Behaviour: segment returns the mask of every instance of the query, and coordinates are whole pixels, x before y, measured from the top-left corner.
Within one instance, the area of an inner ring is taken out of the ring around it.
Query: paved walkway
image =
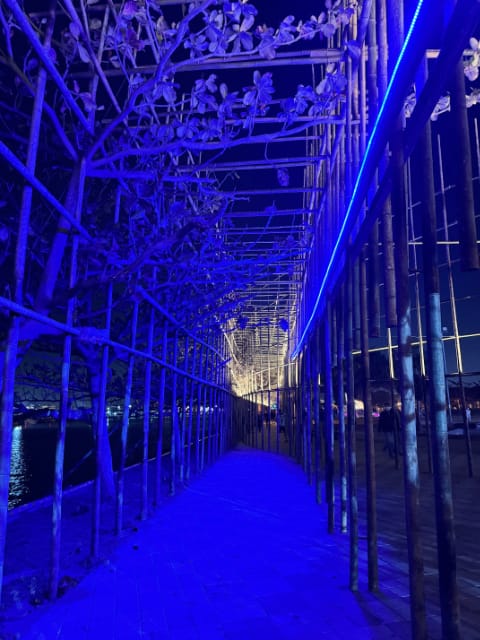
[[[410,637],[409,613],[405,569],[382,562],[382,593],[374,597],[366,588],[364,562],[360,562],[361,581],[359,593],[354,594],[348,590],[348,537],[340,534],[328,535],[326,531],[326,506],[315,504],[312,490],[299,466],[289,459],[275,454],[248,449],[239,449],[227,454],[178,495],[166,501],[150,519],[134,528],[114,546],[109,557],[54,603],[44,604],[17,619],[3,620],[1,639],[42,640],[128,640],[138,638],[169,640],[323,640],[406,639]],[[430,616],[431,638],[440,638],[438,616]]]

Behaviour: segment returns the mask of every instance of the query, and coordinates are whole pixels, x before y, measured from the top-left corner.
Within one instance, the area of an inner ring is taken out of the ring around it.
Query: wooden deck
[[[459,437],[449,437],[452,474],[452,487],[454,502],[455,528],[457,551],[457,577],[460,599],[462,625],[465,637],[480,640],[480,434],[473,434],[472,439],[474,467],[475,476],[469,479],[464,439]],[[392,549],[395,562],[407,563],[403,490],[403,470],[401,464],[398,470],[382,451],[381,438],[377,442],[377,518],[380,544],[387,542],[391,550],[380,549],[380,558],[388,557]],[[419,439],[419,456],[421,476],[421,521],[425,571],[425,589],[427,604],[432,610],[439,606],[438,568],[435,523],[433,476],[429,473],[426,440],[422,435]],[[362,446],[359,446],[359,478],[364,474],[364,459]]]

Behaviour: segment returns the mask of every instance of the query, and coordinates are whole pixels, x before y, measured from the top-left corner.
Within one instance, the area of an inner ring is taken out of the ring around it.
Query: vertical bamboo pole
[[[195,445],[195,471],[197,475],[200,470],[201,433],[203,387],[203,383],[198,383],[196,391],[197,403],[197,407],[195,423],[195,436],[194,441]],[[203,369],[204,348],[203,344],[200,344],[198,359],[198,365],[199,377],[202,377]]]
[[[387,196],[381,212],[383,267],[384,291],[384,299],[386,323],[387,327],[394,327],[397,321],[395,283],[394,245],[393,234],[393,220],[390,196]],[[387,7],[386,0],[377,0],[376,22],[377,26],[378,58],[377,77],[378,75],[379,103],[384,99],[388,84],[388,60],[387,17]],[[389,153],[387,148],[383,161],[383,167],[389,162]]]
[[[118,535],[122,532],[123,522],[124,488],[124,475],[127,453],[127,445],[128,429],[130,414],[130,407],[131,401],[135,358],[133,354],[129,354],[128,359],[128,365],[125,385],[124,404],[122,416],[121,439],[121,446],[119,468],[117,474],[117,489],[116,512],[116,534]],[[135,300],[132,313],[131,332],[131,348],[136,349],[136,338],[138,321],[139,307],[138,300]]]
[[[0,377],[1,400],[0,423],[0,597],[3,584],[4,563],[7,526],[8,502],[12,440],[12,430],[14,399],[15,373],[17,362],[18,345],[20,336],[20,316],[10,315],[4,355],[3,372],[3,382]],[[14,268],[14,301],[21,305],[23,301],[24,279],[33,189],[28,185],[24,185],[19,216]],[[47,76],[43,66],[39,71],[33,108],[27,152],[26,167],[31,173],[35,172]],[[78,174],[74,174],[69,192],[67,205],[73,210],[77,197]],[[54,12],[49,13],[44,46],[49,49],[53,32]]]
[[[320,345],[321,335],[320,328],[318,325],[314,333],[313,381],[314,383],[313,393],[315,428],[315,492],[317,505],[322,502],[322,485],[321,462],[322,432],[322,426],[320,412],[320,396],[319,377],[321,366],[321,343]]]
[[[448,243],[449,237],[449,232],[445,192],[446,191],[444,179],[443,164],[443,151],[441,143],[440,136],[438,136],[438,159],[442,204],[442,213],[446,243],[445,250],[448,273],[448,280],[450,307],[451,310],[456,361],[460,387],[463,412],[464,432],[466,450],[468,473],[471,478],[473,475],[473,462],[471,441],[469,429],[467,428],[465,410],[465,398],[463,386],[463,369],[461,348],[458,327],[456,302],[452,268],[452,262],[450,248]],[[448,401],[449,408],[450,420],[451,423],[451,407]],[[449,400],[448,385],[447,380],[447,396]]]
[[[413,210],[412,190],[411,179],[411,163],[409,159],[407,163],[408,187],[408,222],[412,244],[412,251],[415,291],[415,300],[416,320],[419,344],[420,370],[421,397],[425,410],[425,423],[427,447],[427,461],[429,474],[432,472],[431,447],[431,441],[428,416],[426,409],[426,388],[425,384],[426,376],[426,371],[424,349],[424,341],[421,309],[420,286],[420,278],[416,243],[415,245],[416,235],[415,224]],[[421,415],[417,406],[417,416]]]
[[[361,349],[361,342],[360,338],[361,334],[360,300],[360,281],[359,264],[357,261],[352,264],[353,275],[352,273],[353,281],[353,331],[354,349]]]
[[[69,334],[64,339],[63,359],[61,377],[60,406],[60,423],[57,436],[55,460],[53,494],[51,560],[49,587],[49,595],[52,600],[57,597],[60,569],[61,531],[63,486],[63,476],[65,441],[68,415],[72,338]],[[47,76],[46,70],[42,68],[39,72],[33,111],[27,159],[27,167],[33,171],[35,170],[37,150]],[[26,186],[22,195],[22,201],[15,268],[17,272],[19,253],[19,245],[24,243],[22,224],[30,213],[32,197],[32,187]],[[76,235],[72,240],[70,263],[69,285],[72,289],[76,283],[77,265],[78,239]],[[78,190],[76,196],[75,218],[80,221],[83,196],[83,186],[85,178],[84,163],[81,164]],[[44,46],[49,49],[51,43],[55,16],[53,9],[48,17]],[[75,298],[70,298],[67,306],[66,323],[71,326],[74,320]]]
[[[149,456],[150,411],[151,395],[152,360],[147,358],[145,364],[144,391],[143,414],[143,440],[142,463],[141,511],[140,514],[140,520],[146,520],[148,513],[148,478]],[[154,335],[155,317],[155,311],[152,305],[150,309],[147,336],[147,352],[150,356],[153,352]]]
[[[311,347],[309,343],[306,350],[304,382],[303,386],[305,399],[304,414],[305,418],[304,422],[305,442],[304,441],[305,451],[306,471],[308,484],[312,484],[313,479],[312,468],[311,435],[311,426],[312,422],[311,407],[311,370],[312,364],[311,351]]]
[[[323,329],[324,361],[323,372],[323,376],[325,388],[325,435],[326,457],[325,466],[326,476],[325,480],[326,490],[328,529],[329,534],[334,532],[335,517],[334,512],[335,503],[334,480],[334,434],[333,411],[333,394],[332,371],[331,344],[330,313],[328,306],[324,318]]]
[[[392,204],[395,211],[394,226],[396,244],[395,249],[398,324],[397,331],[400,370],[399,377],[402,406],[402,421],[404,473],[406,510],[406,525],[409,556],[410,600],[411,610],[412,636],[414,640],[427,639],[424,592],[423,565],[419,517],[419,475],[416,430],[413,364],[411,349],[411,332],[410,303],[408,285],[408,250],[406,222],[406,208],[404,188],[403,163],[400,139],[398,145],[392,142],[392,155],[396,163]]]
[[[291,366],[288,366],[289,378],[289,385],[287,389],[286,395],[286,399],[287,407],[286,405],[287,414],[286,421],[287,425],[288,443],[288,455],[292,458],[294,454],[293,429],[293,414],[292,393],[290,385],[291,383]]]
[[[391,407],[395,408],[395,371],[393,353],[393,347],[392,332],[390,327],[387,327],[387,340],[388,348],[389,370],[390,391],[391,403]],[[395,468],[399,470],[399,454],[401,434],[398,429],[397,421],[395,419],[394,424],[394,446]]]
[[[220,424],[219,399],[219,389],[215,386],[213,388],[213,421],[212,448],[213,454],[212,461],[215,461],[219,454],[218,443]],[[215,357],[215,365],[213,383],[218,386],[220,379],[220,359],[217,354]],[[214,345],[217,347],[218,343]]]
[[[263,451],[265,447],[264,427],[263,420],[265,414],[264,409],[264,391],[263,372],[263,368],[260,372],[260,396],[261,412],[262,418],[261,441],[261,447]],[[261,357],[260,363],[261,369],[263,365],[263,360]]]
[[[420,483],[418,463],[415,411],[415,398],[411,336],[411,311],[409,285],[408,239],[407,232],[408,217],[405,184],[403,142],[403,124],[401,115],[393,128],[391,139],[392,193],[392,207],[394,211],[395,267],[397,298],[397,329],[400,391],[402,403],[403,464],[405,491],[405,509],[407,541],[409,564],[410,601],[412,636],[413,640],[422,640],[428,637],[426,622],[422,548],[419,515],[419,505]],[[388,0],[388,35],[392,65],[403,43],[403,6],[395,0]]]
[[[295,375],[295,425],[296,433],[295,442],[297,462],[305,469],[303,440],[304,436],[303,421],[302,387],[303,377],[303,366],[305,355],[305,346],[297,359]]]
[[[96,468],[96,473],[93,486],[92,533],[91,534],[91,554],[94,559],[98,557],[99,549],[100,524],[101,518],[101,489],[102,469],[105,459],[104,450],[109,447],[108,430],[106,422],[106,399],[109,365],[109,349],[108,345],[103,345],[102,351],[101,365],[98,392],[96,418],[93,422],[94,426],[94,444]],[[107,289],[105,330],[109,338],[112,318],[113,289],[113,285],[109,284]]]
[[[180,462],[179,471],[179,479],[181,484],[184,484],[185,474],[185,454],[187,423],[186,405],[187,397],[187,390],[188,378],[184,374],[183,379],[182,406],[180,437],[179,464]],[[188,335],[185,335],[184,344],[184,349],[183,368],[185,373],[188,373],[189,361],[189,339]]]
[[[222,393],[223,402],[222,421],[222,429],[221,454],[224,454],[228,445],[228,434],[232,434],[235,424],[233,420],[233,412],[235,408],[231,391],[230,378],[227,361],[229,360],[228,347],[226,338],[222,333],[222,343],[223,347],[222,351],[223,357],[223,362],[221,372],[221,385],[224,390]]]
[[[350,553],[349,576],[350,590],[358,591],[358,512],[356,456],[355,409],[354,393],[353,332],[353,307],[352,272],[349,264],[345,286],[345,338],[346,372],[347,414],[347,428],[346,432],[347,438],[348,478],[348,501],[349,505]]]
[[[276,452],[279,453],[280,449],[279,432],[280,434],[280,410],[284,413],[285,409],[284,404],[282,404],[282,409],[280,409],[280,387],[281,383],[280,372],[280,324],[277,317],[276,331],[277,363],[276,397]],[[285,425],[285,435],[286,433],[286,418],[284,415],[283,421]]]
[[[214,389],[215,397],[216,428],[215,445],[215,453],[217,459],[220,454],[220,447],[222,427],[222,409],[221,392],[220,387],[222,383],[222,374],[223,368],[221,355],[217,357],[217,366],[215,378],[217,387]],[[217,350],[221,353],[220,335],[217,336],[216,346]]]
[[[65,442],[66,437],[69,402],[69,386],[71,362],[72,336],[67,334],[64,340],[63,357],[61,377],[60,406],[60,422],[57,436],[55,458],[53,494],[52,526],[51,569],[49,587],[49,595],[52,600],[57,597],[60,569],[61,533],[63,486]],[[74,236],[72,243],[70,262],[69,287],[72,291],[76,283],[77,269],[78,237]],[[67,305],[67,311],[66,322],[68,326],[73,326],[76,298],[70,298]],[[80,221],[83,196],[83,189],[79,188],[76,209],[76,218]],[[83,186],[85,178],[84,164],[83,162],[79,183]]]
[[[175,495],[176,489],[176,482],[177,452],[177,448],[179,441],[179,426],[177,400],[178,375],[176,371],[172,371],[172,379],[171,422],[170,456],[171,465],[170,476],[170,495]],[[174,367],[178,367],[178,346],[179,338],[178,331],[174,331],[172,363]]]
[[[98,398],[92,398],[92,405],[95,412],[93,422],[96,471],[93,487],[93,498],[91,544],[91,554],[94,559],[98,558],[101,516],[101,487],[103,472],[102,467],[107,460],[111,460],[109,436],[107,420],[107,397],[106,399],[109,367],[109,344],[103,344],[99,381],[95,381],[96,373],[91,382],[93,392],[98,391]],[[111,281],[107,286],[105,328],[107,338],[110,338],[113,302],[113,284]],[[121,191],[120,186],[117,190],[114,219],[114,224],[118,223],[120,215]],[[95,411],[95,399],[97,404]]]
[[[257,449],[258,445],[258,392],[255,390],[252,394],[252,400],[253,404],[252,409],[252,446]]]
[[[460,624],[459,599],[456,577],[456,549],[450,464],[448,438],[448,428],[445,402],[446,398],[445,375],[443,353],[439,271],[438,266],[437,231],[431,126],[429,121],[420,136],[418,146],[419,163],[423,168],[422,191],[422,214],[424,283],[427,321],[427,353],[429,377],[430,417],[432,428],[433,469],[434,481],[439,589],[443,636],[452,640],[459,640],[462,636]],[[427,73],[427,64],[425,59],[421,79],[425,81]]]
[[[201,467],[201,460],[202,428],[205,402],[204,397],[205,386],[203,382],[198,382],[195,393],[197,401],[197,408],[195,418],[195,426],[194,430],[195,434],[194,438],[195,456],[195,472],[198,473]],[[202,342],[198,346],[198,355],[196,359],[198,372],[198,376],[203,380],[206,378],[206,348]]]
[[[368,306],[369,336],[377,338],[380,334],[380,311],[379,266],[379,225],[377,220],[373,226],[368,245],[368,269],[367,273],[368,285]],[[368,24],[368,52],[366,82],[367,86],[368,117],[367,128],[368,135],[371,135],[378,110],[378,87],[377,76],[378,54],[376,34],[376,5],[373,1]],[[375,175],[372,191],[376,189],[377,175]]]
[[[251,399],[250,411],[251,423],[251,427],[250,431],[251,435],[251,447],[257,447],[257,418],[258,420],[257,414],[258,410],[257,401],[257,392],[252,390]]]
[[[166,367],[162,366],[160,370],[158,411],[158,433],[156,453],[155,486],[155,503],[158,507],[161,501],[162,490],[163,452],[163,447],[165,420],[165,401],[166,379]],[[168,355],[168,321],[164,320],[162,336],[162,343],[161,358],[166,364]]]
[[[213,461],[217,460],[219,453],[220,422],[220,390],[214,387],[213,392],[213,446],[212,444],[213,452]],[[219,380],[219,371],[217,371],[215,377],[216,380]]]
[[[211,379],[213,374],[215,363],[215,357],[216,356],[212,355],[212,359],[210,371],[208,396],[209,398],[208,424],[207,447],[207,464],[211,465],[212,461],[212,442],[214,427],[214,415],[213,411],[214,399],[214,393],[213,388],[211,384]]]
[[[344,406],[345,408],[344,395],[344,366],[345,352],[344,354],[345,331],[343,291],[341,291],[336,305],[337,321],[337,380],[338,396],[337,400],[338,410],[338,435],[339,457],[340,493],[341,521],[341,532],[347,532],[347,481],[346,458],[345,423]]]
[[[364,424],[367,507],[367,538],[368,560],[368,587],[370,591],[378,590],[378,558],[377,535],[376,492],[375,449],[372,415],[372,406],[370,380],[370,365],[368,331],[368,326],[366,260],[364,254],[360,261],[360,300],[361,322],[361,352],[364,413],[363,420]]]
[[[186,473],[185,479],[188,484],[191,476],[191,460],[192,446],[193,418],[194,396],[196,387],[198,392],[198,385],[192,379],[190,382],[189,407],[188,429],[187,440],[187,450]],[[196,374],[197,353],[198,349],[196,340],[193,340],[192,351],[193,349],[191,371],[194,377]]]
[[[406,528],[409,566],[410,603],[412,636],[413,640],[422,640],[428,637],[426,622],[423,565],[419,516],[419,476],[416,431],[413,362],[411,348],[411,310],[409,288],[409,277],[406,194],[405,189],[403,142],[403,124],[400,116],[392,132],[391,140],[392,192],[392,208],[395,213],[394,221],[397,318],[397,333],[399,357],[399,378],[402,407],[401,415],[402,419]],[[403,6],[394,0],[388,0],[388,34],[392,63],[400,52],[403,41]]]
[[[203,404],[202,423],[201,446],[200,471],[203,471],[205,464],[206,435],[207,425],[207,395],[208,389],[207,384],[203,384]],[[208,374],[208,365],[209,351],[205,348],[204,359],[204,379],[207,380]]]
[[[219,333],[219,349],[221,356],[220,355],[219,372],[219,379],[218,400],[219,413],[218,456],[222,456],[224,447],[223,443],[226,430],[226,425],[227,399],[225,392],[224,394],[225,385],[225,367],[224,363],[226,359],[225,351],[225,347],[223,339],[223,334]]]

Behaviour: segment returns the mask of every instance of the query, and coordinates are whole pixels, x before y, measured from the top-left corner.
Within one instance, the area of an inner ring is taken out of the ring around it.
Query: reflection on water
[[[11,467],[9,494],[9,507],[11,508],[29,500],[27,468],[25,460],[23,429],[19,426],[13,427],[12,442]]]
[[[52,494],[54,479],[55,453],[58,433],[58,424],[52,422],[43,424],[39,423],[27,427],[15,426],[12,433],[11,475],[9,493],[9,509]],[[95,462],[93,437],[91,425],[75,422],[68,426],[66,433],[64,465],[64,488],[79,484],[93,478],[95,473]],[[143,421],[139,419],[130,419],[127,442],[127,465],[138,463],[142,458]],[[110,420],[108,425],[113,467],[118,470],[121,449],[119,421]],[[155,456],[158,431],[158,420],[152,418],[150,424],[149,457]],[[168,450],[170,441],[170,422],[167,418],[164,430],[163,451]]]
[[[47,424],[37,424],[27,427],[13,427],[13,441],[11,461],[11,473],[9,497],[9,509],[52,494],[54,478],[55,452],[58,433],[58,426],[54,423]],[[93,476],[93,458],[91,454],[93,446],[91,427],[85,425],[68,428],[65,443],[64,474],[64,487],[84,482]]]

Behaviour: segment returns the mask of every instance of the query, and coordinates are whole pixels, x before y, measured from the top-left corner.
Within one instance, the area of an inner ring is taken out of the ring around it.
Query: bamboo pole
[[[349,581],[351,591],[358,591],[358,510],[356,456],[355,407],[354,393],[353,330],[353,303],[352,280],[352,270],[348,267],[344,293],[345,297],[345,338],[346,372],[347,414],[347,427],[346,432],[347,438],[348,484],[349,528],[350,533],[349,537],[350,547]]]
[[[214,412],[213,408],[214,404],[214,390],[213,386],[209,386],[208,391],[208,412],[207,443],[207,464],[211,465],[213,461],[212,456],[212,452],[214,432]],[[210,372],[210,375],[212,375],[212,371],[214,364],[213,362]],[[213,358],[214,360],[216,356],[214,354]]]
[[[213,422],[212,439],[212,463],[218,458],[218,438],[220,425],[219,406],[219,392],[217,388],[213,388],[213,398],[212,407],[213,411],[212,418]],[[215,383],[218,384],[220,380],[219,362],[220,358],[216,355],[213,375]],[[217,342],[217,337],[215,337],[215,342]]]
[[[443,636],[452,640],[458,640],[462,637],[460,621],[458,590],[456,578],[456,552],[451,475],[448,440],[448,428],[446,410],[446,395],[442,337],[442,329],[437,241],[437,231],[431,126],[428,122],[418,144],[419,163],[423,167],[422,192],[422,217],[424,285],[427,321],[427,353],[429,376],[430,419],[432,430],[433,469],[434,483],[439,589]],[[422,80],[426,79],[426,60],[422,75]]]
[[[311,350],[311,346],[309,343],[306,350],[304,391],[305,393],[305,423],[304,427],[305,435],[305,448],[306,466],[307,480],[309,485],[311,485],[313,481],[312,465],[311,434],[312,415],[311,384],[311,371],[312,365]]]
[[[170,449],[170,459],[171,463],[170,476],[170,495],[175,495],[176,489],[177,446],[179,441],[178,409],[177,404],[177,391],[178,375],[176,371],[172,371],[172,389],[171,412],[171,426]],[[177,367],[178,363],[178,339],[179,341],[178,331],[175,331],[173,337],[173,352],[172,357],[174,366]]]
[[[189,408],[187,443],[187,452],[186,471],[185,480],[187,484],[190,480],[191,474],[192,437],[193,429],[193,420],[195,391],[196,389],[198,395],[198,385],[191,380],[190,381]],[[197,361],[197,354],[198,350],[196,341],[193,339],[192,350],[192,362],[191,366],[192,372],[195,376],[195,372]]]
[[[422,321],[420,287],[420,277],[418,260],[417,255],[415,224],[413,212],[413,203],[411,177],[412,169],[411,158],[407,162],[408,190],[408,226],[411,240],[409,244],[413,244],[412,249],[412,256],[414,277],[415,297],[415,312],[419,345],[420,371],[421,397],[425,410],[425,432],[427,444],[427,456],[428,472],[432,474],[431,445],[431,441],[428,416],[426,409],[426,370],[424,348],[423,324]],[[417,409],[418,427],[420,424],[420,410],[417,402]]]
[[[345,335],[344,302],[343,291],[341,290],[338,298],[336,307],[337,319],[337,386],[338,426],[339,468],[340,494],[340,524],[342,533],[347,532],[347,478],[346,455],[345,420],[344,407],[345,407],[344,386]]]
[[[197,403],[197,410],[195,424],[195,472],[198,474],[200,470],[201,432],[202,405],[203,389],[203,385],[198,382],[196,391]],[[198,363],[199,371],[199,377],[202,373],[202,371],[204,352],[204,345],[200,344],[199,349]]]
[[[206,411],[207,407],[207,384],[203,384],[203,404],[202,425],[201,446],[201,450],[200,471],[203,471],[205,464],[206,432],[207,426],[207,415]],[[208,358],[211,353],[206,351],[204,355],[204,378],[207,379],[208,371]]]
[[[330,314],[330,310],[327,306],[327,310],[323,324],[323,371],[323,375],[325,390],[325,437],[326,457],[325,466],[326,478],[325,476],[328,528],[328,532],[333,534],[335,522],[335,503],[334,480],[334,434],[333,411],[333,395],[332,372],[331,343]]]
[[[187,428],[187,415],[186,411],[187,391],[187,386],[188,378],[184,375],[183,380],[182,402],[181,413],[180,446],[179,453],[179,479],[181,484],[183,484],[185,479],[185,452]],[[187,373],[189,365],[189,340],[188,335],[185,335],[184,342],[184,353],[183,368]]]
[[[67,334],[64,338],[60,398],[60,422],[57,435],[55,457],[53,492],[51,558],[49,584],[49,598],[53,599],[57,598],[60,572],[61,532],[62,512],[64,456],[69,402],[69,384],[71,364],[72,336]],[[36,159],[47,78],[46,70],[41,67],[37,81],[30,136],[27,163],[28,168],[35,172]],[[18,240],[19,244],[25,242],[26,238],[21,238],[22,228],[22,220],[26,215],[30,216],[32,197],[32,187],[25,186],[22,199]],[[73,238],[72,243],[70,261],[69,285],[71,289],[75,284],[77,275],[78,238]],[[50,48],[53,35],[54,21],[54,10],[51,4],[44,42],[46,49]],[[72,298],[68,301],[66,317],[67,324],[73,325],[76,299]],[[83,190],[79,188],[77,192],[76,204],[74,212],[75,218],[80,220],[83,195]],[[78,183],[83,184],[85,174],[83,165]],[[17,244],[17,254],[19,249]]]
[[[165,366],[161,366],[160,371],[159,387],[158,416],[158,432],[156,452],[155,485],[155,506],[160,505],[162,492],[163,448],[165,420],[165,404],[166,374],[167,370]],[[162,360],[166,363],[168,355],[168,321],[164,321],[162,336]]]
[[[21,323],[21,316],[12,314],[9,320],[9,325],[5,345],[1,391],[0,432],[0,596],[3,585],[7,523],[10,470],[15,379]],[[28,244],[32,197],[32,187],[44,186],[34,178],[39,142],[47,75],[44,69],[40,69],[35,94],[26,163],[21,170],[30,177],[29,184],[24,187],[19,215],[14,272],[14,302],[20,306],[23,302],[23,295],[25,266]],[[56,594],[58,582],[58,559],[60,540],[60,513],[58,489],[56,489],[56,498],[53,516],[52,565],[52,574],[50,580],[50,595]],[[75,173],[75,182],[72,178],[65,207],[54,201],[78,225],[70,211],[75,211],[75,205],[78,199],[78,174]],[[49,51],[53,28],[53,16],[50,12],[44,43],[45,51]],[[0,146],[6,153],[6,159],[17,160],[2,142]],[[64,363],[69,360],[69,353],[65,350]],[[63,383],[68,372],[64,370],[61,375]],[[62,450],[57,450],[57,461],[62,454]]]
[[[124,488],[124,473],[127,455],[127,443],[133,380],[133,376],[135,360],[135,356],[131,353],[128,358],[128,365],[125,385],[124,404],[122,416],[121,439],[121,444],[119,468],[117,474],[117,489],[116,512],[116,534],[118,535],[122,532],[123,522]],[[135,299],[133,308],[131,326],[131,346],[135,350],[138,321],[139,309],[139,303]]]
[[[398,116],[391,136],[392,168],[392,208],[395,212],[394,222],[397,316],[397,333],[399,360],[399,382],[402,406],[401,413],[403,447],[406,529],[409,564],[410,607],[412,636],[413,640],[422,640],[428,637],[426,625],[423,562],[419,517],[419,476],[416,431],[413,368],[411,348],[411,313],[409,287],[408,243],[407,228],[408,217],[405,188],[403,138],[403,122]],[[393,61],[400,50],[403,39],[403,7],[393,0],[388,0],[388,33],[391,56]]]
[[[382,205],[380,216],[381,220],[383,264],[384,299],[386,322],[387,327],[392,327],[396,325],[396,317],[395,275],[394,258],[393,221],[390,194]],[[383,101],[388,85],[388,52],[387,23],[386,0],[377,0],[377,9],[376,16],[378,51],[377,81],[378,87],[378,101]],[[381,167],[384,172],[389,160],[389,153],[387,148],[381,161]]]
[[[315,430],[315,455],[314,459],[315,471],[315,492],[317,505],[322,502],[322,476],[321,472],[322,458],[321,452],[322,444],[322,435],[323,427],[321,419],[319,376],[321,368],[321,334],[318,324],[314,334],[314,346],[313,369],[314,383],[313,396],[314,408]]]
[[[362,379],[364,410],[363,422],[364,430],[366,484],[367,500],[367,539],[368,561],[368,587],[370,591],[376,591],[378,587],[378,541],[376,503],[376,492],[375,447],[373,427],[370,376],[370,365],[368,331],[368,327],[366,259],[364,254],[360,261],[360,300],[361,322],[361,349]]]
[[[368,303],[369,337],[378,337],[380,333],[380,298],[379,277],[379,225],[377,220],[373,225],[368,245],[368,262],[367,266],[368,294]],[[378,56],[376,32],[376,7],[374,2],[372,6],[368,28],[368,49],[367,72],[366,76],[368,112],[367,129],[368,135],[371,136],[378,109],[378,83],[377,76]],[[378,168],[374,174],[371,190],[376,190],[378,178]]]
[[[69,384],[71,364],[72,336],[68,335],[64,337],[63,358],[61,376],[60,405],[60,417],[56,444],[54,474],[52,518],[51,570],[49,584],[49,599],[56,599],[58,592],[60,569],[61,534],[64,463],[65,444],[69,404]],[[69,284],[72,289],[76,281],[77,259],[78,241],[75,237],[72,244]],[[68,303],[67,310],[67,323],[74,324],[75,299],[71,298]]]
[[[99,547],[101,512],[101,488],[103,472],[103,465],[105,461],[104,450],[109,447],[108,430],[106,419],[106,400],[109,366],[109,344],[104,344],[101,351],[101,362],[99,380],[92,380],[92,389],[97,398],[93,397],[92,401],[95,406],[95,399],[97,406],[94,412],[93,428],[94,434],[94,445],[96,472],[93,487],[92,527],[91,536],[91,555],[94,560],[98,557]],[[113,298],[113,284],[107,286],[105,330],[109,338],[112,318]]]
[[[445,251],[448,274],[448,282],[450,309],[451,310],[456,360],[460,386],[463,415],[464,436],[466,451],[468,473],[471,478],[473,475],[473,459],[470,433],[467,423],[465,409],[465,398],[463,386],[463,369],[461,348],[458,327],[456,302],[453,276],[452,269],[452,261],[450,247],[448,243],[445,246]],[[443,152],[440,137],[437,138],[438,158],[438,163],[441,191],[442,211],[445,239],[449,241],[449,232],[446,201],[446,192],[444,179],[443,162]],[[449,412],[451,410],[449,405]]]
[[[149,457],[150,410],[151,398],[152,360],[147,359],[145,363],[144,390],[143,415],[143,441],[142,464],[141,508],[140,519],[145,520],[148,514],[148,479]],[[151,354],[153,351],[155,322],[155,310],[152,306],[150,309],[147,336],[147,353]]]
[[[297,359],[295,373],[295,384],[294,391],[295,405],[294,403],[295,419],[294,425],[295,431],[295,454],[298,463],[303,465],[303,417],[302,394],[302,375],[303,363],[305,355],[305,348]]]

